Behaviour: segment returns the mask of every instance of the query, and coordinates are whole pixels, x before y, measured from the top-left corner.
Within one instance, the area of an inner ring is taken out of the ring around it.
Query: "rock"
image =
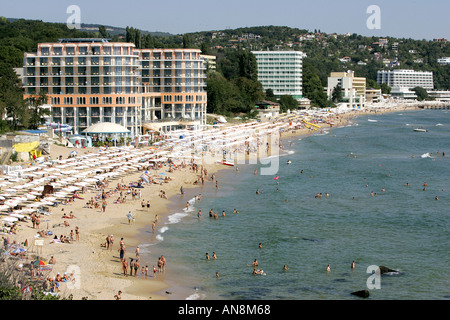
[[[380,274],[384,274],[392,272],[394,273],[398,273],[398,271],[394,270],[391,269],[384,266],[379,266],[380,272]]]
[[[359,297],[366,298],[370,296],[368,295],[370,295],[368,290],[360,290],[358,291],[352,292],[351,294]]]

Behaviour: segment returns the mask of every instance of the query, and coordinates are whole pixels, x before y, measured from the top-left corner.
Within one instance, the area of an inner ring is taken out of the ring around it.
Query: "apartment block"
[[[392,96],[402,98],[416,98],[415,94],[411,90],[412,88],[417,87],[421,87],[427,90],[431,90],[434,88],[433,79],[433,73],[426,71],[419,71],[400,69],[393,70],[382,70],[378,71],[377,76],[377,84],[386,84],[392,88],[391,93]]]
[[[304,54],[299,51],[251,51],[256,56],[258,72],[258,79],[265,90],[272,89],[275,96],[279,97],[283,95],[290,95],[297,99],[302,99],[302,61]]]
[[[366,88],[366,77],[356,77],[353,71],[350,70],[346,72],[331,72],[328,78],[328,82],[326,90],[327,96],[331,98],[334,88],[339,85],[341,87],[342,99],[343,102],[348,104],[348,107],[353,108],[361,108],[365,106]]]
[[[189,119],[205,123],[206,119],[206,93],[204,89],[204,70],[203,61],[200,57],[200,50],[190,49],[136,49],[133,43],[110,42],[106,39],[61,39],[55,43],[39,43],[35,53],[25,53],[23,67],[24,98],[43,92],[47,94],[52,113],[51,121],[55,123],[67,124],[73,127],[73,133],[81,133],[86,128],[98,122],[109,122],[116,123],[128,128],[133,136],[141,134],[144,123],[163,119],[178,120]]]

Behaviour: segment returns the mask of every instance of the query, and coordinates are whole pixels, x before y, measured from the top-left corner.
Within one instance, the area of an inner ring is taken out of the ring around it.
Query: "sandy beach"
[[[42,216],[39,228],[34,228],[30,219],[19,221],[16,234],[10,233],[1,234],[12,243],[27,243],[27,259],[16,261],[25,265],[37,257],[47,262],[52,256],[57,262],[51,265],[51,271],[44,272],[44,277],[54,277],[58,274],[72,274],[75,279],[72,283],[60,282],[59,293],[62,298],[72,294],[74,300],[86,299],[91,300],[112,300],[120,289],[123,300],[160,300],[174,298],[164,292],[167,285],[164,272],[158,272],[154,279],[152,270],[159,257],[150,255],[152,261],[140,261],[140,268],[148,265],[148,277],[142,276],[140,269],[137,277],[128,275],[123,275],[122,265],[119,256],[119,241],[123,238],[126,247],[125,256],[127,260],[136,257],[136,247],[140,244],[136,238],[141,229],[151,231],[151,226],[156,216],[161,220],[167,216],[170,199],[180,193],[181,185],[185,190],[199,186],[192,183],[200,177],[200,170],[196,172],[188,165],[169,172],[169,165],[165,163],[157,172],[163,172],[171,180],[160,184],[144,184],[143,188],[134,188],[141,193],[133,200],[129,193],[124,203],[115,203],[121,192],[127,195],[127,190],[113,191],[118,184],[125,185],[138,181],[144,170],[132,170],[108,180],[108,186],[104,189],[112,192],[106,199],[107,205],[104,213],[101,208],[86,208],[86,204],[90,199],[101,195],[101,191],[90,187],[84,193],[80,193],[81,198],[67,204],[49,207],[51,214]],[[411,108],[402,106],[397,108],[387,108],[377,112],[353,111],[332,116],[333,126],[325,122],[318,122],[316,130],[304,128],[298,129],[287,128],[281,136],[282,140],[294,136],[303,136],[320,132],[326,128],[334,128],[346,125],[354,118],[360,115],[376,114],[406,110]],[[51,159],[61,157],[66,160],[74,149],[55,145],[51,145]],[[63,235],[68,236],[77,226],[79,230],[79,240],[75,240],[70,243],[52,243],[53,237]],[[208,177],[219,170],[232,170],[231,168],[211,161],[203,161],[201,165],[208,171]],[[77,149],[79,156],[99,152],[98,148]],[[113,235],[114,243],[111,251],[104,247],[107,235]],[[52,231],[52,235],[37,238],[38,232],[44,230]],[[44,240],[43,248],[38,248],[33,245],[36,239]],[[75,217],[70,219],[62,218],[63,214],[69,215],[71,211]],[[134,220],[129,223],[127,216],[128,211],[132,213]],[[215,188],[214,183],[207,181],[204,187]],[[151,205],[150,209],[141,206],[148,201]],[[165,192],[167,198],[160,197],[161,189]],[[170,268],[170,257],[167,257],[167,268]],[[155,233],[160,226],[157,221]],[[156,174],[156,170],[150,170],[151,174]],[[65,220],[69,226],[64,225]],[[22,165],[28,166],[29,162]]]

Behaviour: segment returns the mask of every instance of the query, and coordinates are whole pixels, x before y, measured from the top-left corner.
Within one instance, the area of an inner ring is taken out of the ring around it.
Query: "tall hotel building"
[[[393,70],[382,70],[378,71],[377,76],[377,84],[386,84],[392,88],[391,93],[392,96],[407,98],[416,98],[415,93],[409,90],[415,87],[421,87],[427,90],[433,90],[434,86],[433,81],[433,72],[423,71],[419,71],[399,69]]]
[[[302,99],[302,61],[304,54],[299,51],[251,51],[256,56],[258,72],[258,79],[265,90],[272,89],[275,96],[279,97],[283,95],[290,95],[297,99]]]
[[[133,43],[110,42],[105,39],[62,39],[55,43],[39,43],[36,53],[25,53],[23,78],[25,98],[43,91],[47,94],[52,113],[51,120],[56,123],[67,124],[73,127],[74,133],[80,133],[89,126],[99,122],[109,122],[116,123],[128,128],[134,136],[142,133],[142,128],[145,123],[158,119],[180,120],[185,119],[196,120],[204,124],[206,117],[206,93],[204,89],[204,68],[200,50],[192,49],[136,49]]]

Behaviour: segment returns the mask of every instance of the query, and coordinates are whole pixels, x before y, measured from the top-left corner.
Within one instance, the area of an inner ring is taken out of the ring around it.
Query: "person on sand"
[[[114,238],[112,234],[111,234],[109,239],[110,245],[109,250],[112,250],[113,245],[114,241]]]
[[[162,255],[161,254],[162,268],[163,273],[165,270],[166,260],[164,256]]]
[[[134,275],[136,278],[140,265],[138,260],[136,260],[134,264],[135,275]]]
[[[137,246],[135,252],[136,256],[136,260],[139,261],[140,257],[140,251],[139,246]]]
[[[128,263],[126,259],[123,259],[122,262],[122,267],[124,276],[127,276],[128,267]]]
[[[120,255],[120,260],[123,261],[127,259],[124,258],[125,248],[124,246],[120,246],[120,249],[118,250]]]
[[[117,294],[114,296],[115,300],[120,300],[123,298],[121,297],[122,291],[119,290]]]
[[[130,264],[129,262],[130,270],[130,276],[134,275],[133,274],[134,264],[134,259],[132,258],[130,258]]]

